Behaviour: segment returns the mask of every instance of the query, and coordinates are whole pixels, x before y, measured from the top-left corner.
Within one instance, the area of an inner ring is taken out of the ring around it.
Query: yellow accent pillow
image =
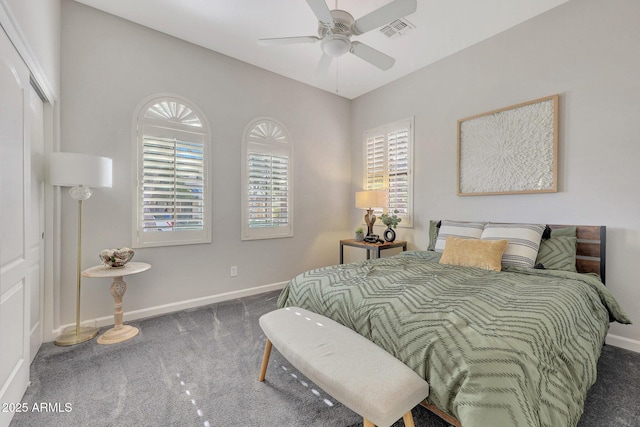
[[[440,264],[455,265],[469,267],[474,267],[489,270],[501,271],[501,259],[509,240],[491,240],[469,239],[459,238],[451,236],[447,238],[444,250],[440,260]]]

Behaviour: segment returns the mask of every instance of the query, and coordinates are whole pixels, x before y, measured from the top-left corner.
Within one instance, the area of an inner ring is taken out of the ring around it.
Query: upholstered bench
[[[418,374],[380,347],[345,326],[318,314],[296,307],[288,307],[265,314],[258,320],[267,338],[259,380],[264,381],[272,345],[298,370],[335,399],[363,417],[365,427],[377,426],[387,427],[402,417],[407,427],[414,427],[411,410],[428,396],[430,386]]]

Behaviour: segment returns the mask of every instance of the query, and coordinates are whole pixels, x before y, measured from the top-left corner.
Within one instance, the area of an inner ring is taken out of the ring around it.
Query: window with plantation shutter
[[[163,97],[146,103],[140,112],[137,125],[137,183],[135,195],[135,228],[133,232],[134,247],[145,247],[205,243],[211,242],[210,211],[211,200],[208,190],[208,169],[209,135],[208,129],[201,118],[188,103],[180,99]]]
[[[251,122],[245,129],[242,154],[243,188],[242,215],[242,239],[246,240],[289,237],[293,236],[292,187],[292,167],[291,144],[286,130],[281,124],[272,119],[266,118],[260,118]]]
[[[413,131],[413,118],[409,118],[374,129],[365,132],[364,141],[364,188],[368,190],[387,189],[389,202],[387,207],[375,210],[377,217],[384,212],[395,213],[401,217],[402,221],[399,226],[411,227],[413,214],[412,191],[413,182],[412,173]]]

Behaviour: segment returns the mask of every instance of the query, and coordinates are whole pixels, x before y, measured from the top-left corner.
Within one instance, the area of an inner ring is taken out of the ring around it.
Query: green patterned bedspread
[[[515,268],[497,272],[438,264],[440,253],[422,251],[401,253],[397,256],[311,270],[294,278],[280,294],[278,307],[299,306],[324,315],[358,332],[398,358],[430,383],[430,395],[428,400],[440,409],[459,419],[464,427],[539,426],[575,426],[582,413],[587,390],[596,380],[596,366],[611,318],[622,323],[630,323],[626,315],[604,285],[595,277],[577,273]]]

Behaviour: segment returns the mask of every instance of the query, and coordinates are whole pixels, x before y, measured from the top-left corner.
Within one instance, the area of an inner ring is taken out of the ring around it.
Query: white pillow
[[[473,239],[478,239],[481,237],[485,224],[484,222],[467,222],[442,220],[434,250],[438,252],[443,252],[444,250],[447,237],[451,236],[460,238]]]
[[[532,268],[534,267],[540,245],[541,237],[545,229],[545,225],[533,224],[500,224],[488,223],[485,226],[480,239],[491,240],[500,240],[505,239],[509,242],[505,251],[502,257],[502,266],[512,266]]]

